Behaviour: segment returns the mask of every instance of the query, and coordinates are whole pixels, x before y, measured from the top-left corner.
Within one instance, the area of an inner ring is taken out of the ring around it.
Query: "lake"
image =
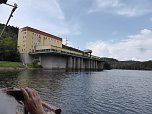
[[[14,86],[19,88],[29,86],[27,87],[35,88],[40,94],[43,100],[47,101],[47,102],[60,107],[62,110],[62,114],[151,114],[152,112],[152,71],[116,70],[107,70],[100,72],[72,72],[45,70],[27,70],[19,72],[0,72],[0,87],[10,87]]]

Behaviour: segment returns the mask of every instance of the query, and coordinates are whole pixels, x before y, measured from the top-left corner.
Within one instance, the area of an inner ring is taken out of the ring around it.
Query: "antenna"
[[[67,47],[68,43],[68,40],[66,36],[66,40],[65,44]]]

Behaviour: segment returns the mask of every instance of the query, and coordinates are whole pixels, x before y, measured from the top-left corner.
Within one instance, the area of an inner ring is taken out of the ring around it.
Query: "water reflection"
[[[152,108],[152,88],[151,90],[152,85],[151,81],[152,81],[152,71],[131,71],[115,70],[99,72],[68,72],[64,71],[38,70],[26,70],[19,72],[10,72],[0,73],[0,87],[6,86],[7,87],[14,86],[19,88],[29,86],[27,87],[35,88],[40,94],[44,100],[48,102],[61,107],[63,111],[63,114],[129,114],[138,114],[143,113],[150,114],[152,111],[151,106]]]

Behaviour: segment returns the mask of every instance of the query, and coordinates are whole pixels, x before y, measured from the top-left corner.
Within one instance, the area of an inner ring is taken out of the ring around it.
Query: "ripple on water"
[[[6,73],[5,76],[0,75],[0,86],[12,86],[23,87],[28,86],[36,89],[40,94],[44,100],[52,104],[54,104],[62,108],[63,112],[62,114],[151,114],[152,110],[152,89],[151,91],[152,83],[152,71],[139,71],[119,70],[115,70],[99,72],[67,72],[61,71],[39,70],[33,71],[23,71],[17,74],[10,74],[12,75]]]

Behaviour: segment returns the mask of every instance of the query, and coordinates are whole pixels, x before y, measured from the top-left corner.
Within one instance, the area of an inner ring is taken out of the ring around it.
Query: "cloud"
[[[119,41],[120,42],[107,42],[100,40],[101,41],[91,42],[87,43],[86,48],[92,49],[93,50],[93,54],[103,57],[110,57],[115,58],[119,60],[143,60],[141,61],[148,60],[152,60],[152,30],[146,29],[142,30],[141,30],[139,34],[133,35],[128,36],[127,39]]]
[[[10,20],[9,24],[12,25],[20,27],[20,28],[26,26],[30,26],[41,30],[47,32],[57,35],[66,35],[71,34],[75,32],[75,34],[78,34],[79,32],[76,26],[69,25],[66,21],[66,18],[57,0],[26,0],[26,2],[22,0],[9,0],[8,3],[13,4],[13,3],[17,3],[18,5],[18,7],[14,14],[13,18]],[[0,11],[2,11],[2,13],[0,15],[0,21],[1,23],[5,23],[10,13],[11,9],[12,8],[4,5],[3,4],[1,8],[0,6]]]
[[[140,0],[126,0],[128,1],[122,0],[95,0],[95,2],[93,2],[93,4],[91,8],[88,12],[88,13],[99,12],[107,12],[115,14],[120,15],[131,17],[143,15],[149,13],[151,13],[152,11],[152,6],[151,8],[152,2],[151,0],[138,1]]]

